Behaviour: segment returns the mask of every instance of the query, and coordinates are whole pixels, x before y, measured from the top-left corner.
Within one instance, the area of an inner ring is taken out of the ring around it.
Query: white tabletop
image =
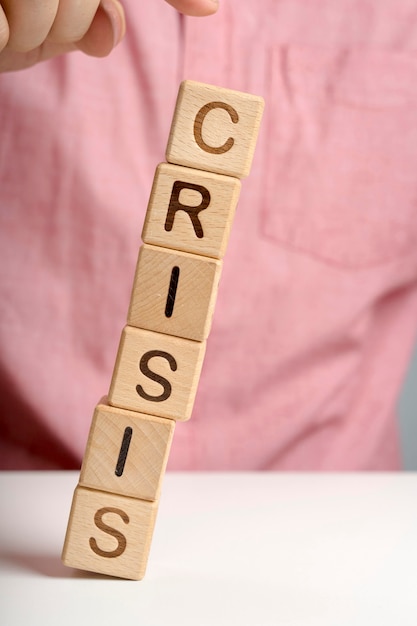
[[[1,514],[0,519],[0,623],[5,626],[85,626],[328,626],[417,626],[417,474],[375,474],[167,473],[146,578],[138,583],[64,568],[59,561],[72,494],[78,479],[78,472],[0,473]]]

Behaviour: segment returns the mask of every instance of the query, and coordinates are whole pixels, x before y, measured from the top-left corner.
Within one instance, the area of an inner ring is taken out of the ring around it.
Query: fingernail
[[[219,7],[219,0],[209,0],[212,5],[214,5],[214,10],[217,11]]]
[[[123,38],[126,30],[126,26],[124,12],[122,5],[116,0],[101,0],[100,7],[104,10],[110,21],[112,26],[114,42],[113,44],[114,48]]]

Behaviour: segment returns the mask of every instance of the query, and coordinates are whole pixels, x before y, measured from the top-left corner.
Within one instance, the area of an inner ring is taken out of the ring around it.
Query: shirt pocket
[[[352,269],[384,263],[417,249],[417,56],[369,49],[335,49],[293,46],[277,47],[270,49],[267,83],[267,108],[266,112],[267,154],[263,176],[263,197],[261,221],[262,235],[269,240],[315,257],[321,261]]]

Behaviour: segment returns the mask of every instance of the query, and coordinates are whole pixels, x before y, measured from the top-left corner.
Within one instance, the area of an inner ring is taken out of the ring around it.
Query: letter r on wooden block
[[[204,341],[209,334],[219,283],[222,261],[152,246],[145,245],[140,249],[128,317],[128,325],[198,341]]]
[[[184,81],[180,87],[167,148],[166,156],[167,162],[241,178],[247,176],[250,171],[264,105],[262,97],[191,81]]]
[[[63,563],[67,566],[128,579],[141,580],[145,573],[157,511],[157,502],[150,502],[93,490],[78,486],[75,490],[71,510],[62,556]]]
[[[156,170],[142,234],[143,241],[150,244],[216,258],[222,258],[226,250],[241,186],[240,181],[234,178],[169,164],[160,164]]]
[[[188,420],[191,416],[205,351],[205,342],[198,342],[126,326],[123,330],[108,397],[109,404],[117,407],[182,421]]]
[[[105,404],[99,404],[95,410],[80,475],[80,485],[91,488],[151,501],[158,499],[172,440],[175,424],[174,420],[134,412],[109,406]]]

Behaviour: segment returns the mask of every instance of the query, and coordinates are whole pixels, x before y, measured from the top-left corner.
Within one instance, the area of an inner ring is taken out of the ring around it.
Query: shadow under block
[[[180,87],[166,153],[167,162],[241,178],[249,174],[251,166],[264,106],[264,101],[262,97],[191,81],[184,81]]]
[[[96,406],[81,470],[79,484],[83,486],[141,499],[153,501],[158,500],[175,427],[175,421],[116,408],[103,404]]]
[[[188,420],[191,416],[204,356],[206,343],[175,337],[137,328],[126,326],[122,333],[108,398],[109,404],[121,408],[182,421]]]
[[[221,261],[182,252],[151,246],[145,244],[140,249],[127,321],[128,325],[197,341],[203,341],[208,337],[215,305],[222,265]]]
[[[74,494],[61,561],[67,566],[109,575],[136,580],[142,579],[145,573],[158,506],[157,502],[150,502],[77,486]]]
[[[142,233],[142,238],[145,243],[221,259],[225,254],[241,186],[240,181],[235,178],[164,163],[157,167],[155,174]]]

